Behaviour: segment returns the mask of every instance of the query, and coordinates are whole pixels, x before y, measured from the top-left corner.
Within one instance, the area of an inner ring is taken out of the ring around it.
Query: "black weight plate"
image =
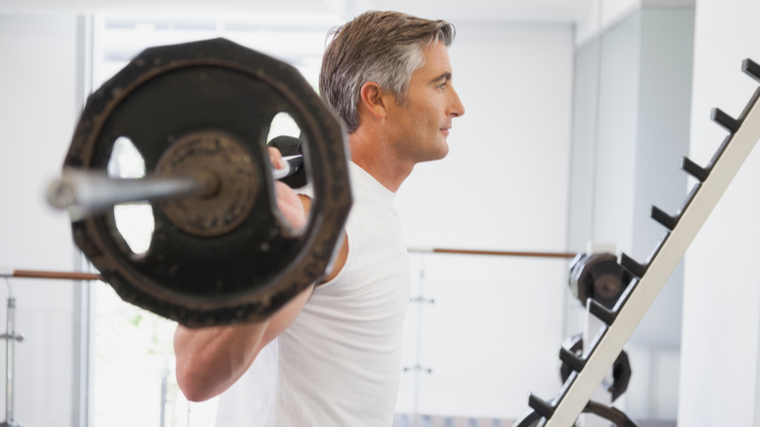
[[[148,173],[154,171],[160,158],[174,142],[205,132],[224,134],[248,150],[259,188],[247,218],[231,229],[212,236],[195,235],[177,226],[157,202],[152,206],[156,225],[149,252],[135,257],[124,243],[115,226],[113,211],[72,224],[77,244],[124,300],[189,326],[218,325],[265,318],[322,275],[330,262],[351,205],[346,137],[342,123],[293,67],[223,39],[214,40],[147,49],[88,98],[64,166],[105,171],[116,138],[128,136],[143,157]],[[315,197],[307,227],[303,233],[295,233],[274,213],[273,184],[265,144],[266,131],[274,115],[286,111],[301,128]]]

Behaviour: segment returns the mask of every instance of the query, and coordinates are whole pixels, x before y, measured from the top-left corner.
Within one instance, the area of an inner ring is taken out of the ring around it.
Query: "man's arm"
[[[313,286],[310,286],[268,319],[262,322],[197,329],[192,329],[179,325],[175,333],[174,344],[176,359],[176,375],[179,386],[189,401],[203,401],[216,396],[226,390],[244,374],[264,347],[289,326],[300,312],[311,294]]]
[[[288,327],[302,310],[313,289],[312,285],[263,322],[195,329],[187,328],[179,325],[175,333],[174,344],[176,359],[176,373],[178,385],[188,399],[192,401],[202,401],[213,397],[228,389],[246,372],[262,349]],[[294,192],[282,183],[276,182],[275,187],[278,207],[289,222],[296,227],[304,227],[312,200],[305,196],[296,196]],[[326,280],[334,278],[343,267],[348,253],[347,238],[343,244],[336,259],[333,270]],[[279,152],[270,152],[275,167],[281,166]]]

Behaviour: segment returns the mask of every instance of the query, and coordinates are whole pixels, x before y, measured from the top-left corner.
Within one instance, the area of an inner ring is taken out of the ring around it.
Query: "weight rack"
[[[635,276],[613,309],[609,309],[590,299],[589,311],[605,324],[594,339],[586,353],[579,357],[564,347],[560,347],[559,358],[573,369],[556,398],[548,402],[530,393],[528,404],[533,410],[516,423],[514,427],[530,427],[542,423],[546,427],[571,427],[582,412],[595,413],[606,418],[619,426],[635,427],[635,423],[619,410],[602,406],[589,399],[647,311],[760,137],[760,88],[758,88],[737,120],[717,108],[712,110],[711,119],[726,129],[729,133],[707,166],[703,168],[687,158],[683,158],[682,169],[698,180],[678,212],[672,216],[653,205],[650,216],[668,230],[643,265],[624,253],[620,254],[618,263]],[[742,64],[742,70],[760,84],[760,65],[747,58]]]

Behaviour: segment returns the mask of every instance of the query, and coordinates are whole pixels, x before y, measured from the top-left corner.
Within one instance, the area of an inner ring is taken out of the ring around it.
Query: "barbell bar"
[[[167,176],[153,175],[142,178],[113,178],[101,171],[85,171],[74,168],[66,168],[61,178],[57,179],[49,186],[46,194],[48,202],[53,207],[68,211],[73,221],[77,221],[92,215],[101,213],[115,205],[143,201],[152,201],[169,200],[186,197],[194,197],[209,198],[220,190],[220,179],[214,172],[207,170],[192,171],[182,175]],[[283,157],[284,168],[280,169],[272,169],[272,176],[276,181],[298,173],[303,165],[303,154]]]

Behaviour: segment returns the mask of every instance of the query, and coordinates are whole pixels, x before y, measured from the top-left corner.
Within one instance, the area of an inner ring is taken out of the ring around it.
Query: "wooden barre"
[[[0,272],[0,277],[7,278],[24,278],[47,279],[76,280],[98,280],[102,281],[103,279],[100,275],[91,273],[69,272],[41,271],[39,270],[4,270]]]
[[[498,256],[530,257],[570,259],[575,257],[576,253],[542,252],[498,251],[478,250],[453,249],[449,248],[414,248],[410,247],[407,252],[418,253],[433,253],[454,254],[475,255]],[[38,270],[0,270],[0,278],[23,278],[46,279],[75,280],[88,280],[104,281],[101,275],[91,273],[69,272],[44,271]]]
[[[570,259],[575,257],[577,253],[544,252],[507,251],[470,250],[462,249],[440,248],[414,248],[410,247],[407,252],[424,253],[437,253],[454,254],[475,255],[498,256],[529,257],[552,258]]]

